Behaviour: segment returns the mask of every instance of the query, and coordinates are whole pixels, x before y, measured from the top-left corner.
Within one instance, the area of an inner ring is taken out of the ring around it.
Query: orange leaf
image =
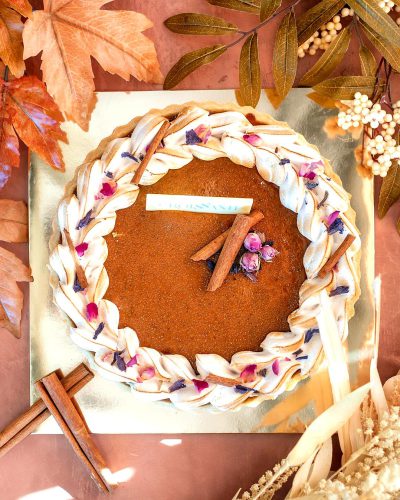
[[[9,67],[11,72],[17,77],[23,76],[25,68],[25,64],[23,60],[22,32],[23,26],[20,15],[12,9],[5,7],[0,4],[0,57],[4,63]]]
[[[108,11],[99,9],[108,0],[44,0],[44,10],[34,12],[31,19],[26,22],[23,35],[24,45],[24,58],[32,57],[42,51],[42,64],[43,78],[47,85],[49,92],[67,116],[78,123],[84,130],[88,129],[89,120],[96,101],[91,63],[91,56],[95,58],[105,70],[128,80],[131,75],[140,80],[159,83],[163,80],[153,42],[140,32],[152,27],[151,21],[142,14],[130,11]]]
[[[31,150],[35,152],[53,168],[64,171],[64,164],[58,140],[67,142],[66,134],[61,129],[59,123],[63,118],[57,106],[47,92],[44,84],[37,78],[33,76],[27,76],[6,82],[0,78],[0,89],[3,105],[0,109],[0,189],[7,182],[12,167],[19,167],[18,136]]]
[[[29,268],[23,264],[23,262],[12,253],[0,247],[0,330],[4,329],[13,334],[16,338],[20,338],[21,334],[20,328],[21,316],[23,301],[23,296],[22,292],[17,285],[17,282],[25,282],[32,281],[31,273]]]
[[[20,201],[4,200],[0,200],[0,240],[7,242],[17,243],[26,242],[28,241],[28,217],[27,208],[24,202]]]
[[[31,17],[32,11],[32,7],[29,2],[28,0],[2,0],[2,3],[4,3],[11,8],[20,14],[25,17]]]

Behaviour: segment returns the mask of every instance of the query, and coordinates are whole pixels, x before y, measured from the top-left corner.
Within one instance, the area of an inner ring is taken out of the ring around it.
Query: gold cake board
[[[67,122],[62,125],[68,136],[69,145],[62,145],[66,166],[66,174],[54,171],[35,155],[31,154],[30,185],[30,261],[34,278],[30,291],[31,389],[31,401],[36,399],[33,382],[59,367],[66,373],[87,357],[69,338],[67,323],[52,302],[52,295],[48,280],[48,242],[57,205],[64,192],[64,186],[72,177],[76,166],[82,162],[89,151],[95,148],[101,139],[109,135],[116,126],[126,123],[134,116],[145,114],[149,109],[191,101],[208,101],[235,102],[234,90],[202,91],[108,92],[98,93],[98,102],[92,116],[89,131],[84,133],[75,123]],[[326,367],[322,366],[319,372],[297,386],[294,391],[286,393],[274,401],[267,401],[256,408],[245,408],[237,412],[219,413],[203,408],[190,412],[180,411],[167,402],[147,402],[137,399],[126,385],[109,381],[98,376],[76,396],[92,433],[202,433],[301,432],[307,424],[331,404],[331,391]],[[322,109],[305,97],[309,89],[293,89],[278,111],[274,110],[264,93],[257,108],[280,120],[288,122],[293,129],[304,135],[307,141],[318,146],[322,154],[329,159],[342,179],[344,186],[352,195],[352,205],[357,214],[357,225],[362,235],[361,285],[362,295],[356,306],[356,316],[350,321],[348,347],[351,387],[358,387],[367,381],[373,333],[372,283],[374,276],[374,237],[373,182],[358,176],[355,169],[353,151],[356,143],[348,137],[329,140],[322,129],[325,119],[336,111]],[[38,428],[37,433],[60,433],[57,425],[51,417]],[[262,420],[266,426],[259,427]]]

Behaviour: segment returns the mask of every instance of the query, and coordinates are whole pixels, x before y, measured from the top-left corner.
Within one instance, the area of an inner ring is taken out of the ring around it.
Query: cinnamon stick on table
[[[324,265],[320,270],[317,277],[323,278],[331,271],[332,271],[335,266],[351,245],[354,241],[356,237],[351,234],[348,234],[340,245],[327,261]]]
[[[0,458],[30,434],[43,422],[51,415],[42,399],[38,399],[29,409],[8,425],[0,432]],[[71,398],[93,378],[93,373],[88,369],[86,365],[82,363],[78,366],[70,373],[61,380],[62,385],[68,393],[68,396]]]
[[[242,245],[245,238],[249,231],[257,222],[261,221],[265,217],[260,210],[253,210],[250,215],[237,215],[227,237],[215,267],[207,288],[208,291],[216,291],[223,283],[230,270],[233,263]]]

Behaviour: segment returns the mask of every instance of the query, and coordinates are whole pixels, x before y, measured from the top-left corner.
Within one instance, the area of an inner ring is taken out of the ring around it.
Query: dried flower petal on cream
[[[154,367],[145,367],[139,370],[139,377],[138,381],[141,382],[144,380],[148,380],[154,377],[155,375],[155,371]]]
[[[279,375],[280,368],[279,363],[279,359],[275,359],[273,363],[272,364],[272,370],[275,375]]]
[[[202,143],[206,144],[211,135],[211,129],[210,127],[203,124],[201,124],[195,129],[194,130],[194,131],[200,139],[201,139]]]
[[[262,139],[259,135],[255,134],[244,134],[243,137],[244,141],[245,141],[251,145],[254,146],[260,146],[262,143]]]
[[[96,340],[101,332],[102,332],[105,326],[105,323],[103,322],[101,322],[96,329],[94,334],[93,339]]]
[[[192,379],[192,381],[198,393],[202,393],[201,392],[209,387],[209,385],[207,381],[200,380],[196,379]]]
[[[236,393],[243,394],[250,392],[258,393],[259,391],[255,389],[241,385],[237,385],[233,388]]]
[[[75,249],[79,257],[82,257],[88,248],[88,243],[84,242],[75,247]]]
[[[341,211],[335,211],[328,215],[329,216],[324,217],[325,224],[329,227],[334,223],[339,216],[340,212]]]
[[[334,289],[330,291],[329,296],[331,297],[339,295],[346,294],[349,292],[349,286],[339,286]]]
[[[113,360],[111,364],[112,365],[114,365],[116,363],[117,366],[120,371],[126,371],[126,364],[124,360],[121,356],[121,353],[122,355],[123,351],[115,351],[113,355]]]
[[[202,142],[202,140],[193,129],[186,131],[186,144],[189,145],[194,145]]]
[[[78,223],[78,224],[76,227],[77,230],[81,229],[88,225],[93,219],[91,216],[92,214],[92,209],[87,212],[87,213]]]
[[[241,256],[240,261],[240,265],[244,271],[248,272],[249,273],[257,272],[260,268],[261,260],[260,262],[260,257],[257,253],[247,252],[246,252]]]
[[[176,381],[168,388],[169,392],[173,392],[181,389],[186,387],[186,385],[184,379],[180,379]]]
[[[88,303],[86,307],[86,313],[88,321],[92,321],[98,318],[98,307],[96,303],[90,302],[92,303]]]
[[[127,367],[131,367],[137,365],[138,363],[138,356],[136,353],[129,361],[126,365]]]
[[[140,162],[139,161],[135,156],[128,152],[123,152],[122,154],[121,152],[121,157],[124,158],[126,157],[131,159],[136,162]]]
[[[240,374],[240,377],[243,382],[246,383],[254,381],[256,379],[256,375],[257,365],[255,364],[250,364],[245,367]]]
[[[312,328],[314,329],[309,329],[307,330],[305,335],[304,342],[306,343],[310,342],[315,333],[319,333],[319,329],[317,328]]]
[[[331,235],[337,232],[338,232],[341,234],[343,234],[344,230],[344,224],[341,218],[338,217],[328,228],[327,231],[329,235]]]
[[[252,233],[248,233],[245,239],[243,244],[245,248],[251,252],[257,252],[261,249],[262,245],[262,241],[260,235],[255,232],[250,232]]]
[[[73,287],[74,292],[76,293],[84,290],[84,289],[79,282],[77,275],[75,275]]]
[[[102,189],[100,190],[100,194],[105,197],[109,197],[115,194],[115,193],[117,189],[118,185],[115,181],[112,181],[108,182],[102,183]]]

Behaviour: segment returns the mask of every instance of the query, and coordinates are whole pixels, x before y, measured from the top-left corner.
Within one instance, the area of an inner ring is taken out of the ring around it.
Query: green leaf
[[[260,20],[263,21],[267,19],[276,12],[281,5],[282,1],[283,0],[261,0],[260,13]]]
[[[304,75],[300,83],[303,86],[313,86],[320,82],[329,76],[340,63],[348,49],[351,38],[351,34],[348,27],[340,31],[342,32],[331,42],[328,48],[309,71]]]
[[[210,4],[234,10],[238,10],[238,11],[254,13],[258,14],[260,7],[260,0],[207,0]]]
[[[392,165],[389,169],[387,175],[383,180],[379,196],[378,209],[378,214],[379,218],[383,218],[386,214],[389,209],[400,197],[400,165],[398,161],[392,163]]]
[[[371,76],[341,76],[333,78],[321,82],[312,88],[318,93],[333,99],[344,100],[349,100],[353,99],[356,92],[360,92],[369,96],[371,96],[374,92],[376,82],[376,78]],[[383,84],[380,80],[379,85],[378,92],[383,90]]]
[[[345,0],[322,0],[313,7],[300,16],[298,20],[298,43],[301,44],[305,42],[324,24],[335,16],[345,4]]]
[[[195,35],[216,35],[231,34],[238,31],[238,27],[234,24],[228,22],[221,18],[197,13],[182,13],[171,17],[164,21],[165,26],[170,30],[176,33]]]
[[[370,50],[367,46],[360,46],[359,55],[361,66],[362,75],[367,76],[374,76],[376,72],[377,68],[377,64],[374,56]]]
[[[255,107],[259,101],[261,90],[261,84],[260,69],[258,51],[258,35],[255,32],[248,37],[243,45],[240,56],[239,69],[240,93],[241,98],[245,104]]]
[[[170,89],[174,87],[191,73],[198,68],[213,61],[225,52],[227,46],[219,44],[209,47],[205,47],[186,54],[174,65],[168,73],[165,79],[163,88],[166,90]]]
[[[348,5],[352,8],[358,16],[376,32],[386,40],[396,47],[400,47],[400,29],[390,16],[379,6],[377,0],[347,0]]]
[[[283,99],[292,88],[296,75],[298,57],[297,56],[297,32],[295,16],[293,11],[290,11],[283,19],[279,27],[276,35],[273,56],[273,73],[276,91]]]
[[[382,37],[361,20],[360,20],[363,30],[367,37],[376,48],[389,63],[393,67],[395,71],[400,72],[400,49],[391,44],[391,43]]]
[[[310,94],[307,94],[307,97],[323,108],[329,109],[333,109],[337,108],[335,100],[330,98],[331,97],[324,96],[315,92],[311,92]]]

